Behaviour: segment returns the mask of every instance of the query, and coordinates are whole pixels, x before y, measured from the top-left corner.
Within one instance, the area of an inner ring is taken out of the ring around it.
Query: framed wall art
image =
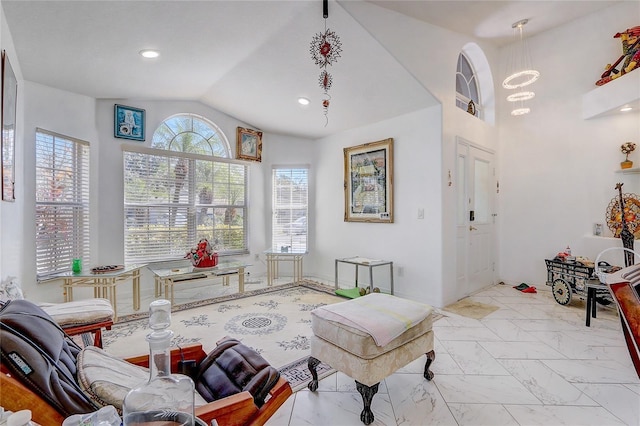
[[[1,54],[2,70],[2,81],[1,86],[2,96],[1,119],[2,136],[1,141],[1,160],[2,200],[11,202],[15,201],[15,140],[16,118],[17,84],[17,80],[5,51],[3,50]]]
[[[141,141],[145,141],[145,111],[146,110],[127,106],[115,104],[114,107],[114,137]]]
[[[239,159],[261,162],[262,144],[262,132],[240,127],[237,127],[237,137],[236,158]]]
[[[393,138],[372,142],[357,146],[344,148],[344,182],[345,206],[344,221],[351,222],[370,222],[393,223]]]

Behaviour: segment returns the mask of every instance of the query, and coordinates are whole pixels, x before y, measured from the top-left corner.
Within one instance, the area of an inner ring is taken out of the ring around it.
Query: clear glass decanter
[[[167,300],[156,300],[151,303],[149,309],[149,325],[152,331],[146,338],[150,347],[150,356],[149,360],[150,376],[148,382],[130,391],[126,396],[123,402],[123,426],[146,425],[182,425],[191,426],[195,425],[194,404],[194,396],[195,388],[192,379],[187,376],[171,373],[170,343],[174,333],[168,329],[171,323],[171,303]]]

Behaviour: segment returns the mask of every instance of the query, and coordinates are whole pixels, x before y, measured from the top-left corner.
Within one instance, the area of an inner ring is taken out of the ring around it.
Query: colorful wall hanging
[[[327,28],[328,8],[328,0],[323,0],[323,15],[325,22],[325,28],[324,32],[318,33],[313,36],[310,47],[311,56],[314,61],[322,70],[319,76],[319,86],[323,89],[324,95],[322,102],[325,118],[326,118],[325,127],[328,123],[328,111],[331,97],[328,93],[332,85],[333,80],[331,74],[327,72],[327,66],[336,62],[342,51],[342,47],[340,39],[335,32]]]

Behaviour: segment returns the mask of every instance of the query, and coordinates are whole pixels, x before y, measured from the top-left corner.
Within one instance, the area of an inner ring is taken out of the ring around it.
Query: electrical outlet
[[[419,208],[418,211],[417,218],[420,219],[424,219],[424,210],[423,208]]]

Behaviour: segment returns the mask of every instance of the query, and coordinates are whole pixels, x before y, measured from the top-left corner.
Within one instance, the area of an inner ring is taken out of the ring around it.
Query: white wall
[[[305,272],[333,280],[334,258],[355,255],[388,258],[396,263],[396,293],[439,306],[455,300],[455,190],[447,185],[447,171],[455,169],[456,136],[498,151],[500,188],[498,217],[500,270],[496,278],[510,283],[527,282],[543,286],[546,275],[543,259],[571,244],[574,253],[594,257],[601,248],[620,241],[590,237],[593,222],[604,222],[605,207],[615,195],[613,185],[624,177],[626,187],[640,186],[639,175],[616,174],[622,156],[618,147],[626,140],[640,142],[640,118],[638,114],[581,119],[582,95],[591,90],[606,64],[614,61],[620,53],[620,43],[612,34],[638,24],[639,2],[624,2],[531,39],[529,44],[536,67],[543,73],[535,88],[537,96],[531,103],[532,114],[514,120],[508,113],[501,88],[496,95],[498,113],[496,128],[477,120],[454,107],[455,82],[453,76],[458,53],[471,41],[479,44],[491,64],[498,64],[501,52],[488,45],[364,2],[344,2],[345,9],[376,36],[379,42],[429,91],[441,102],[441,106],[348,131],[315,142],[266,134],[262,164],[251,164],[250,261],[270,245],[270,165],[311,163],[314,210],[317,221],[310,223],[311,251],[305,262]],[[92,176],[99,198],[93,205],[95,262],[105,264],[122,258],[122,178],[121,143],[131,143],[112,138],[113,101],[100,101],[22,81],[19,64],[3,17],[0,41],[9,54],[19,81],[17,129],[17,203],[0,203],[1,241],[0,278],[17,274],[31,299],[58,301],[63,297],[57,284],[36,285],[33,267],[33,143],[36,126],[86,140],[92,143]],[[347,223],[343,220],[343,148],[390,137],[396,141],[395,165],[395,225]],[[147,109],[147,132],[169,114],[181,112],[198,112],[222,126],[234,149],[235,126],[245,124],[196,102],[149,102],[122,100],[125,104]],[[495,87],[500,87],[502,67],[491,67]],[[425,221],[417,220],[417,208],[425,208]],[[640,165],[640,152],[631,156]],[[265,270],[260,261],[255,273]],[[403,266],[403,278],[397,272]]]
[[[496,127],[473,117],[455,106],[455,75],[458,56],[462,50],[471,48],[469,43],[475,43],[473,51],[481,50],[487,58],[489,65],[498,61],[497,49],[492,46],[464,35],[455,33],[427,23],[387,10],[366,2],[343,2],[342,4],[355,18],[359,23],[369,29],[370,33],[430,92],[440,101],[442,105],[440,123],[442,130],[439,146],[426,154],[430,157],[439,156],[440,164],[438,180],[440,184],[438,191],[440,196],[442,244],[441,249],[441,296],[435,305],[443,306],[460,298],[463,290],[456,288],[456,181],[452,186],[448,186],[448,171],[455,177],[456,163],[456,137],[461,137],[475,144],[491,149],[497,149],[498,136]],[[490,106],[495,102],[494,93],[488,92],[481,94]],[[484,72],[496,78],[496,72],[487,68]],[[417,234],[417,238],[430,238],[430,235]],[[430,270],[436,266],[429,264]]]
[[[305,263],[305,272],[333,282],[334,278],[334,262],[336,258],[359,256],[394,261],[395,294],[434,305],[441,304],[441,262],[442,258],[441,211],[439,203],[441,180],[441,112],[438,107],[434,107],[337,134],[318,140],[315,146],[314,177],[315,183],[315,209],[311,212],[312,221],[315,225],[311,237],[313,242]],[[394,138],[393,182],[394,186],[394,224],[375,223],[344,222],[344,148],[381,140]],[[379,288],[388,288],[388,270],[380,266],[375,272],[374,284],[381,283]],[[341,286],[353,286],[353,272],[346,269],[340,272]],[[363,282],[368,282],[367,270],[361,269],[359,277]],[[423,220],[418,219],[418,209],[425,209],[425,216]]]
[[[616,182],[625,181],[624,192],[640,192],[640,174],[624,176],[616,172],[624,158],[619,146],[626,141],[640,142],[640,112],[583,120],[582,115],[582,96],[593,89],[607,63],[613,63],[621,53],[621,42],[612,35],[639,24],[640,2],[622,2],[617,5],[529,39],[533,65],[541,72],[541,78],[531,87],[537,95],[530,103],[531,114],[512,118],[505,107],[500,118],[500,155],[501,159],[499,220],[501,228],[500,277],[508,283],[528,282],[543,288],[546,280],[545,258],[550,258],[570,244],[573,254],[595,258],[601,249],[614,245],[621,246],[620,240],[591,237],[594,222],[605,223],[605,214],[608,203],[617,193],[614,188]],[[637,93],[640,97],[640,69],[620,78],[638,78]],[[631,158],[640,166],[640,154],[636,151]],[[498,101],[507,95],[502,89]],[[617,264],[622,264],[622,257],[617,256]]]
[[[24,171],[22,159],[24,148],[21,143],[24,127],[18,118],[16,125],[15,156],[14,172],[16,185],[15,190],[15,202],[0,201],[0,282],[10,277],[21,277],[23,270],[23,263],[21,259],[23,255],[23,240],[21,231],[23,227],[22,214],[24,202],[22,185],[20,185]],[[17,109],[16,116],[20,117],[23,113],[23,88],[21,83],[22,77],[21,69],[15,51],[12,38],[5,19],[4,11],[0,7],[0,47],[5,51],[14,72],[18,81]]]

